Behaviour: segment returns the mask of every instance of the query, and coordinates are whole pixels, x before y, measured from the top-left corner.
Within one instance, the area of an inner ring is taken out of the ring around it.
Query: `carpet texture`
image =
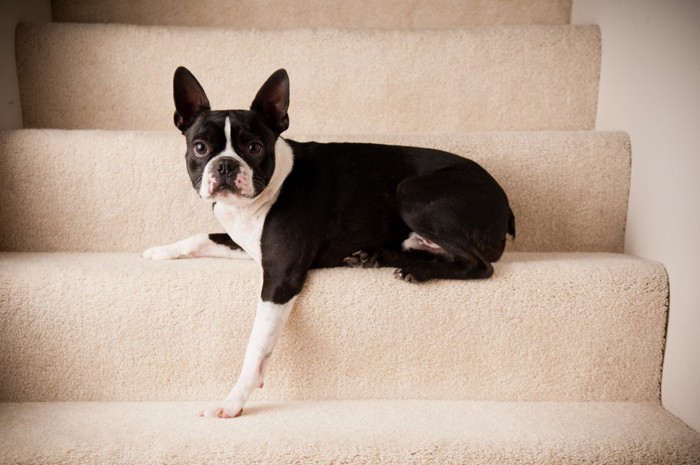
[[[53,0],[53,21],[66,22],[116,23],[156,25],[228,27],[242,29],[279,29],[328,27],[374,29],[442,29],[488,25],[529,24],[565,24],[569,22],[571,7],[571,0],[451,0],[432,0],[428,2],[420,0],[355,0],[351,2],[340,0],[239,0],[235,2],[228,0],[201,0],[191,3],[174,0],[102,0],[98,2],[87,0]]]
[[[262,399],[426,399],[607,401],[651,401],[658,400],[668,292],[667,276],[662,265],[617,254],[582,254],[509,253],[495,267],[494,277],[485,281],[438,281],[413,285],[394,279],[389,268],[364,270],[341,268],[312,271],[287,325],[268,372],[265,388],[256,394]],[[0,254],[0,381],[0,401],[211,400],[226,394],[235,380],[252,324],[260,283],[260,268],[250,260],[198,259],[152,262],[131,254]]]
[[[601,56],[601,33],[597,26],[569,26],[572,0],[298,1],[52,0],[55,24],[19,24],[16,34],[17,67],[25,129],[0,134],[0,464],[535,464],[540,465],[587,464],[700,465],[700,436],[662,408],[660,389],[669,301],[669,280],[663,265],[623,254],[631,162],[630,138],[623,132],[594,132]],[[186,66],[200,79],[215,109],[247,108],[265,78],[284,66],[291,76],[290,139],[373,142],[431,147],[463,155],[483,164],[506,189],[516,217],[517,233],[489,281],[435,281],[418,285],[395,280],[390,269],[333,269],[312,271],[275,351],[263,388],[256,391],[240,418],[216,421],[195,416],[207,401],[225,397],[236,379],[250,332],[261,283],[260,268],[250,260],[195,259],[155,262],[140,258],[141,251],[195,234],[222,230],[190,185],[184,162],[185,143],[173,126],[172,75],[177,66]]]
[[[17,66],[25,127],[77,129],[126,129],[145,130],[172,129],[172,76],[177,66],[185,65],[200,79],[215,109],[247,108],[260,86],[273,71],[284,66],[291,74],[291,127],[295,132],[312,134],[403,133],[526,130],[577,130],[594,128],[600,64],[600,30],[594,26],[509,26],[454,30],[388,31],[310,30],[273,31],[107,25],[53,24],[21,24],[17,31]]]
[[[184,160],[185,140],[174,128],[167,132],[25,130],[0,133],[0,198],[0,251],[22,251],[139,252],[151,246],[172,242],[197,233],[223,231],[211,212],[211,207],[197,196],[187,176]],[[622,252],[630,175],[630,146],[627,134],[594,132],[500,132],[443,135],[327,136],[309,137],[297,134],[299,140],[369,141],[433,147],[467,156],[485,166],[505,188],[516,216],[517,239],[507,245],[508,251],[569,251]]]
[[[646,403],[502,403],[455,401],[336,401],[314,402],[252,403],[239,419],[221,421],[199,418],[194,415],[200,404],[189,403],[53,403],[0,404],[0,462],[18,464],[193,464],[409,464],[534,464],[538,465],[627,464],[697,464],[700,456],[700,437],[658,405]]]

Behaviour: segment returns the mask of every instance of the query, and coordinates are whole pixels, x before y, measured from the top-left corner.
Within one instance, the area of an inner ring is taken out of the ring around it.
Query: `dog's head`
[[[281,69],[272,74],[259,90],[249,110],[212,111],[207,97],[202,87],[192,73],[184,67],[178,67],[174,76],[175,125],[185,135],[187,142],[186,160],[188,172],[194,188],[205,200],[239,203],[254,199],[264,191],[272,179],[276,166],[276,143],[280,135],[289,125],[288,109],[289,103],[289,79],[285,70]]]

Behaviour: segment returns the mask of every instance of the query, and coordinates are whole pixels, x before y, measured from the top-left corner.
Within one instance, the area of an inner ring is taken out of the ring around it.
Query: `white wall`
[[[662,400],[664,407],[700,432],[700,0],[573,0],[572,19],[573,24],[599,23],[602,31],[602,63],[597,125],[597,130],[624,130],[630,133],[632,144],[632,182],[626,236],[626,252],[662,262],[670,275],[670,315],[662,385]]]
[[[50,0],[0,0],[0,130],[22,128],[21,108],[17,81],[15,59],[15,45],[14,38],[16,24],[21,21],[44,22],[51,20],[51,7]]]

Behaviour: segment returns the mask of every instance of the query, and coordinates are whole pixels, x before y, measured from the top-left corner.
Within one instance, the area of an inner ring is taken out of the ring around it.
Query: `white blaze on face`
[[[199,191],[200,196],[204,199],[219,200],[213,199],[215,190],[218,186],[217,182],[218,178],[216,170],[220,160],[225,157],[231,158],[239,164],[239,170],[234,181],[235,186],[241,196],[251,198],[255,196],[255,190],[253,182],[253,169],[237,154],[233,148],[231,134],[231,126],[230,117],[226,116],[224,128],[226,143],[224,150],[208,162],[203,172],[201,185]],[[225,198],[235,196],[229,192],[225,192],[221,194]]]

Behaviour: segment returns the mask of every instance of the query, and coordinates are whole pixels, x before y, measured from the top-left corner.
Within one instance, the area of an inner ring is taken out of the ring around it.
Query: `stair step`
[[[27,130],[0,132],[0,156],[4,160],[0,174],[0,218],[0,250],[31,252],[77,251],[84,252],[139,252],[151,246],[175,241],[197,233],[223,231],[212,215],[210,206],[197,197],[186,172],[184,161],[185,141],[175,128],[167,132]],[[433,147],[464,155],[484,165],[505,188],[516,216],[517,239],[506,246],[509,251],[566,251],[621,252],[623,248],[630,175],[630,144],[627,134],[596,132],[499,132],[432,135],[342,136],[299,136],[298,140],[345,141],[362,141]]]
[[[324,269],[311,272],[277,349],[264,388],[256,393],[262,400],[379,398],[591,401],[649,401],[658,400],[668,296],[667,274],[660,264],[618,254],[572,254],[510,253],[495,265],[495,276],[485,281],[437,281],[413,285],[392,278],[392,269]],[[4,253],[0,255],[0,339],[4,344],[0,356],[0,401],[100,401],[213,399],[225,395],[236,379],[251,327],[260,284],[260,268],[250,260],[196,259],[156,262],[144,260],[134,254]]]
[[[188,3],[170,1],[130,0],[102,0],[98,3],[88,0],[53,0],[52,5],[54,21],[68,22],[121,23],[149,25],[168,25],[271,29],[335,27],[348,28],[405,29],[442,29],[495,24],[565,24],[569,22],[571,11],[571,0],[501,0],[497,2],[485,2],[481,0],[434,0],[427,2],[398,0],[386,1],[357,0],[350,2],[319,0],[307,0],[291,2],[287,0],[240,0],[234,3],[227,0],[204,0]]]
[[[367,401],[252,403],[240,418],[228,420],[203,419],[194,414],[202,405],[198,403],[48,403],[0,404],[0,462],[19,464],[51,463],[90,464],[180,464],[207,463],[286,464],[375,463],[493,464],[514,463],[548,465],[577,464],[699,464],[700,436],[655,403],[526,403],[451,401]]]
[[[215,109],[247,108],[259,87],[273,71],[284,66],[290,73],[292,86],[291,129],[301,133],[397,133],[508,130],[577,130],[594,129],[600,64],[600,30],[595,26],[503,26],[456,30],[378,31],[374,30],[238,30],[202,28],[48,23],[19,25],[16,37],[17,65],[25,127],[78,129],[84,128],[149,130],[173,128],[172,75],[177,66],[184,65],[199,77]]]

